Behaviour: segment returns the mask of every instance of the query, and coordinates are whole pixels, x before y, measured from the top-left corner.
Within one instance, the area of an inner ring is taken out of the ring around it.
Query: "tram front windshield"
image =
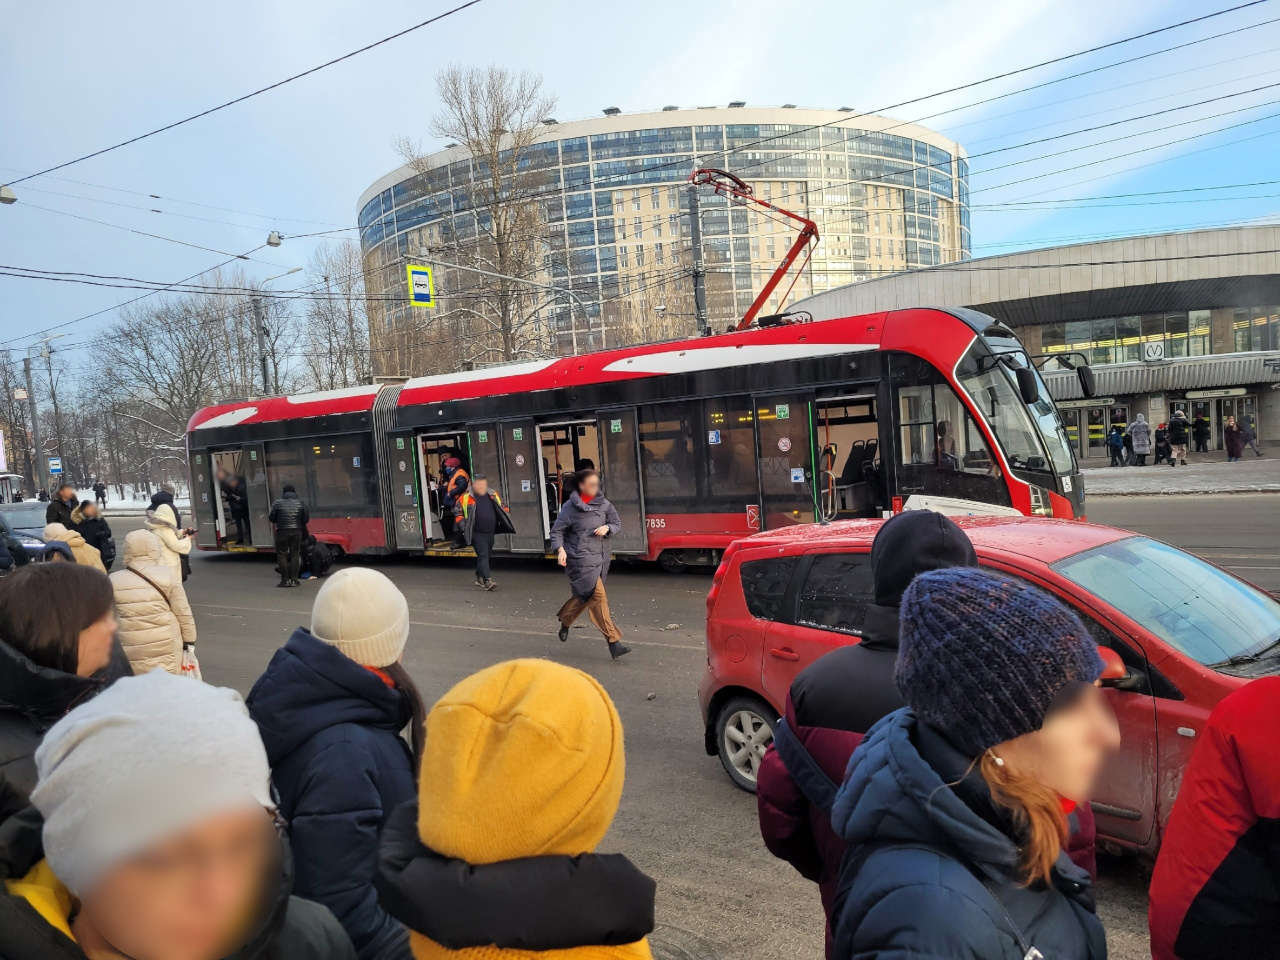
[[[1016,380],[1015,368],[1028,365],[1027,356],[1017,341],[1007,340],[988,345],[981,340],[976,340],[957,368],[960,383],[991,426],[1012,468],[1033,473],[1073,474],[1076,470],[1074,455],[1057,411],[1038,372],[1039,396],[1030,406],[1023,402]],[[992,345],[999,353],[992,353]],[[1008,351],[999,349],[1007,345]]]

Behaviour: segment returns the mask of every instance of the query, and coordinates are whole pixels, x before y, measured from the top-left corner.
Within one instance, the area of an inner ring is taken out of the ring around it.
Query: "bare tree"
[[[345,240],[333,246],[326,243],[316,248],[308,264],[307,273],[309,284],[318,296],[323,290],[323,299],[311,299],[307,305],[306,321],[300,337],[305,369],[313,386],[322,390],[348,387],[372,382],[372,368],[369,349],[369,329],[360,249],[354,241]]]
[[[542,225],[538,196],[547,180],[530,156],[542,120],[553,112],[557,98],[543,90],[542,75],[526,71],[517,73],[498,66],[483,68],[452,65],[437,74],[436,83],[443,110],[434,120],[432,133],[461,145],[470,156],[470,180],[463,195],[471,217],[452,217],[458,234],[439,238],[442,247],[455,261],[510,277],[531,278],[536,274],[543,250]],[[464,362],[497,362],[546,353],[545,338],[538,337],[539,327],[524,319],[538,299],[519,284],[455,271],[446,273],[441,298],[449,308],[435,320],[466,342]],[[420,143],[401,136],[393,144],[407,164],[423,178],[432,168]],[[465,292],[450,297],[449,290]]]

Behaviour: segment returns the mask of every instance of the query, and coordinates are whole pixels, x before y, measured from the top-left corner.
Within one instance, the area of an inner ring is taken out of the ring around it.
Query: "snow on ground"
[[[1083,470],[1086,497],[1136,495],[1190,495],[1226,493],[1280,492],[1280,451],[1270,451],[1260,459],[1250,450],[1246,449],[1245,458],[1238,462],[1227,462],[1224,454],[1197,455],[1189,465],[1172,467],[1165,464],[1142,467],[1097,467]]]

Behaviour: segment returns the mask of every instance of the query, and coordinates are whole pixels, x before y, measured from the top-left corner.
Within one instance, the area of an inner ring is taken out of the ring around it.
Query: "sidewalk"
[[[1226,462],[1224,453],[1194,454],[1188,457],[1188,465],[1170,468],[1167,464],[1142,467],[1092,467],[1082,470],[1086,496],[1165,495],[1190,495],[1228,493],[1280,492],[1280,453],[1272,451],[1258,459],[1251,450],[1245,450],[1245,459],[1235,463]]]

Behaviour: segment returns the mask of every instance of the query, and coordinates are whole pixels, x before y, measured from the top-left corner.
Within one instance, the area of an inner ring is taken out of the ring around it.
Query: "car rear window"
[[[749,612],[755,617],[768,620],[778,620],[782,602],[799,557],[773,557],[741,563],[740,574],[743,592]]]

